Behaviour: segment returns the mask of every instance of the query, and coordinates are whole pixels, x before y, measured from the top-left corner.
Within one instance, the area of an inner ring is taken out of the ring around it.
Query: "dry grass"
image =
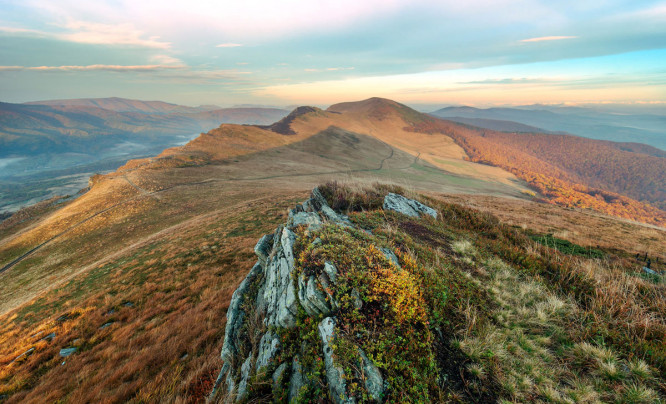
[[[65,399],[70,402],[91,402],[160,401],[167,398],[171,401],[200,401],[209,392],[221,364],[218,359],[224,332],[225,315],[233,290],[256,259],[251,251],[256,239],[284,220],[285,207],[295,202],[287,197],[277,205],[268,197],[248,207],[239,208],[197,221],[191,221],[170,233],[95,268],[0,319],[2,342],[0,346],[0,394],[10,393],[9,402],[39,402]],[[72,346],[80,349],[67,359],[59,358],[59,349]],[[33,353],[11,364],[16,356],[34,347]],[[53,331],[56,335],[52,341],[39,340]],[[64,320],[56,321],[63,313],[69,316]]]
[[[490,276],[491,282],[486,284],[499,304],[499,310],[494,312],[495,322],[486,324],[475,332],[462,335],[457,344],[473,362],[466,366],[473,378],[468,381],[468,388],[478,394],[482,394],[485,380],[491,375],[496,379],[507,402],[543,402],[564,403],[587,402],[620,402],[653,403],[660,399],[655,389],[655,374],[644,361],[636,359],[631,361],[619,359],[619,354],[614,348],[602,346],[587,342],[571,342],[588,338],[581,320],[585,315],[573,300],[559,297],[537,278],[532,279],[522,276],[513,268],[497,258],[492,258],[484,264]],[[477,258],[477,253],[468,241],[455,242],[453,248],[463,254]]]

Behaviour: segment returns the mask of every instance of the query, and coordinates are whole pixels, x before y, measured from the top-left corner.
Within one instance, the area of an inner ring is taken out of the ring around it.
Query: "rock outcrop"
[[[318,354],[324,365],[329,399],[336,403],[355,403],[355,398],[348,393],[348,380],[354,379],[365,388],[364,396],[381,403],[385,387],[381,372],[360,347],[355,348],[358,358],[353,375],[346,375],[344,368],[337,360],[333,348],[336,336],[336,314],[340,304],[332,292],[339,281],[340,272],[332,262],[325,262],[319,274],[300,272],[296,269],[294,249],[298,239],[297,233],[314,232],[326,225],[354,227],[349,218],[332,210],[321,192],[316,187],[308,200],[291,210],[286,225],[278,227],[274,233],[262,237],[254,248],[258,261],[234,293],[228,310],[224,344],[221,353],[224,363],[210,397],[220,394],[229,402],[240,401],[248,397],[254,382],[260,381],[262,386],[270,385],[274,395],[292,402],[302,401],[298,397],[311,380],[308,376],[311,371],[304,363],[298,353],[288,356],[282,354],[285,349],[283,336],[297,326],[297,322],[307,318],[318,321],[314,332],[318,332]],[[436,217],[436,211],[420,203],[395,194],[389,194],[384,201],[384,208],[411,215],[427,214]],[[383,247],[381,251],[389,262],[399,270],[400,266],[397,256],[389,249]],[[354,307],[360,309],[363,304],[357,289],[348,292]],[[322,241],[318,238],[310,242],[314,248]]]
[[[437,218],[437,211],[417,201],[410,199],[398,194],[390,193],[384,198],[383,209],[386,210],[391,210],[413,217],[419,217],[424,214],[432,216],[433,218]]]

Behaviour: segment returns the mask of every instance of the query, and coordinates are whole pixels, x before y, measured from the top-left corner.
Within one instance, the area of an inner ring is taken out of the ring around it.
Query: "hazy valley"
[[[123,165],[128,159],[153,156],[160,153],[166,147],[182,145],[221,123],[252,124],[269,124],[286,115],[288,111],[266,108],[232,108],[222,109],[216,106],[188,107],[156,101],[140,101],[117,98],[44,101],[21,104],[0,103],[0,196],[0,211],[15,211],[22,207],[56,195],[73,194],[87,186],[87,178],[96,173],[107,173]]]

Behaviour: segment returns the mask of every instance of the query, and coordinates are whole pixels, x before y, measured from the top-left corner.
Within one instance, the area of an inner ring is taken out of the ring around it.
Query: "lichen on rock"
[[[221,357],[224,362],[211,396],[215,396],[223,387],[228,401],[241,401],[268,394],[272,395],[275,401],[302,402],[316,397],[337,403],[353,403],[359,401],[382,402],[386,392],[385,379],[374,357],[380,355],[378,346],[366,346],[349,338],[341,337],[336,318],[339,314],[344,322],[366,310],[378,310],[380,297],[370,295],[375,289],[371,284],[374,275],[366,275],[363,271],[399,271],[401,266],[400,259],[388,245],[374,245],[369,234],[356,228],[348,217],[331,209],[321,192],[315,187],[310,198],[290,211],[287,223],[259,240],[254,250],[259,260],[234,293],[227,314],[227,321]],[[355,249],[374,252],[371,258],[349,257],[344,253]],[[369,266],[367,270],[357,270],[358,264]],[[424,206],[418,211],[428,213],[429,208]],[[337,242],[331,238],[342,237],[343,243]],[[405,272],[399,279],[411,276]],[[354,241],[350,234],[361,241]]]

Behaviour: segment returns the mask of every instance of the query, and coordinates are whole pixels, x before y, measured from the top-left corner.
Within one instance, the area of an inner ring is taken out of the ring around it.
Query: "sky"
[[[583,104],[666,105],[666,1],[562,0],[338,0],[334,1],[268,0],[189,0],[0,0],[0,102],[22,102],[51,99],[108,97],[113,96],[146,100],[160,100],[187,105],[324,105],[379,96],[414,105],[472,105]]]

